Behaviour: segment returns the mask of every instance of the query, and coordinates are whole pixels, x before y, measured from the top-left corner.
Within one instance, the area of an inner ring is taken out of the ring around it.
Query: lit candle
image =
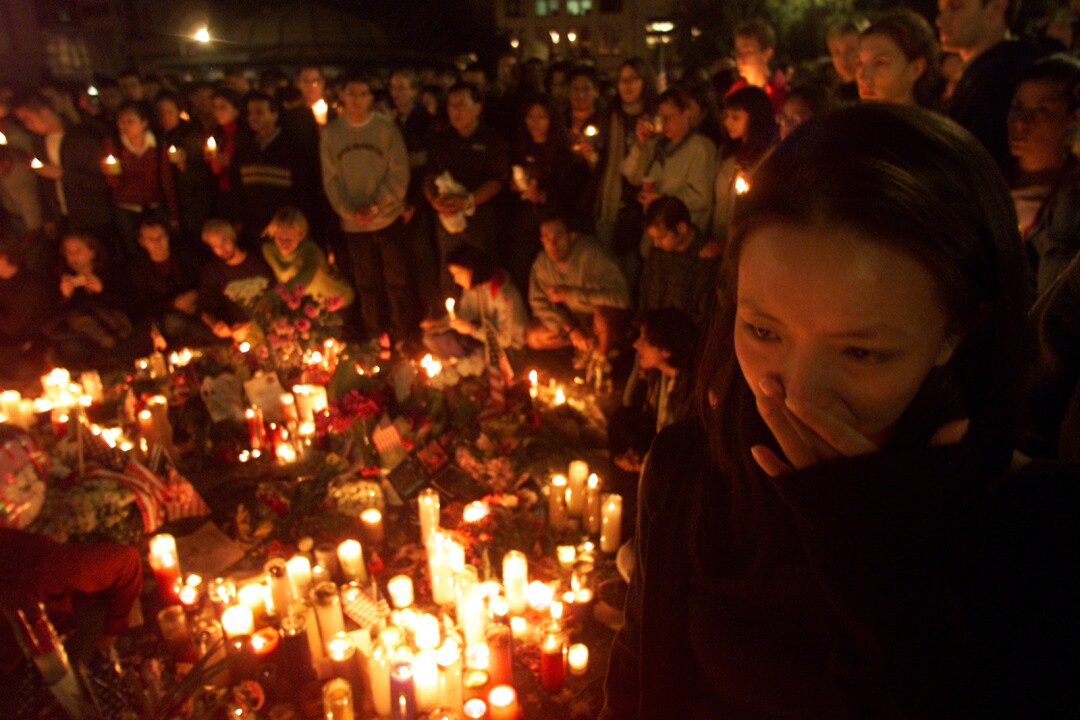
[[[212,156],[216,154],[218,150],[218,146],[216,140],[212,135],[207,140],[205,145],[206,153]]]
[[[200,595],[198,588],[187,585],[185,585],[179,589],[178,596],[179,601],[185,608],[192,609],[197,605]]]
[[[432,614],[423,613],[418,616],[414,628],[414,642],[417,648],[422,649],[433,649],[438,648],[441,640],[440,633],[440,626],[438,618]]]
[[[334,678],[323,685],[322,692],[322,698],[323,710],[326,720],[354,720],[356,716],[352,688],[349,682],[341,678]]]
[[[538,396],[538,372],[534,369],[529,372],[528,376],[530,385],[529,390],[530,398],[535,400]]]
[[[591,534],[599,533],[601,528],[602,509],[601,496],[601,482],[598,476],[594,473],[589,476],[586,487],[586,494],[584,520],[584,527],[585,531]]]
[[[412,664],[410,658],[395,661],[392,665],[390,675],[391,699],[392,720],[414,720],[416,713],[416,704],[415,689]]]
[[[519,713],[519,706],[516,692],[512,686],[507,684],[498,684],[490,692],[488,698],[488,717],[492,720],[516,720]]]
[[[568,652],[568,662],[570,670],[574,675],[582,675],[587,671],[589,656],[589,651],[587,646],[582,643],[577,643],[570,646]]]
[[[503,559],[503,582],[510,613],[514,615],[519,615],[525,612],[527,605],[528,568],[527,558],[522,552],[514,550],[506,553]]]
[[[431,533],[439,528],[440,498],[437,491],[432,488],[426,488],[418,494],[418,509],[420,528],[420,535],[422,543],[426,543]]]
[[[561,386],[556,389],[554,397],[554,405],[559,406],[566,404],[566,399],[565,392]]]
[[[273,654],[280,644],[280,633],[273,627],[268,626],[260,629],[252,635],[251,644],[256,655],[263,657]]]
[[[468,720],[478,720],[486,717],[488,708],[486,702],[480,698],[472,698],[464,703],[462,711]]]
[[[327,644],[327,655],[331,663],[331,669],[334,676],[345,680],[355,687],[359,685],[359,669],[357,664],[356,647],[351,637],[343,631],[335,634]]]
[[[390,665],[389,650],[381,645],[375,645],[368,660],[368,671],[371,682],[373,707],[376,713],[381,717],[389,717],[391,710]]]
[[[160,534],[153,537],[150,542],[149,563],[154,574],[159,591],[166,604],[172,604],[178,601],[177,593],[180,577],[180,569],[175,539],[171,534]]]
[[[311,588],[312,584],[312,573],[310,560],[306,556],[296,555],[289,559],[286,563],[286,570],[293,589],[294,596],[298,599],[306,599]]]
[[[462,668],[460,646],[453,640],[448,638],[439,649],[437,655],[437,661],[439,668],[438,706],[444,708],[452,708],[461,707],[463,702],[462,687]]]
[[[557,622],[562,620],[564,611],[564,605],[562,601],[558,600],[553,600],[550,605],[549,610],[551,619]]]
[[[622,509],[623,504],[622,497],[616,493],[604,494],[600,540],[600,551],[607,553],[613,553],[617,552],[621,544]]]
[[[544,635],[541,643],[540,670],[541,683],[544,689],[550,692],[557,692],[564,686],[566,677],[566,648],[563,635],[558,632],[549,632]]]
[[[263,617],[266,613],[265,596],[264,592],[266,586],[261,582],[251,583],[240,588],[238,594],[238,600],[240,604],[249,608],[255,618]]]
[[[174,145],[170,145],[168,149],[168,155],[170,162],[174,164],[178,164],[180,159],[177,147]]]
[[[483,588],[478,584],[474,584],[466,588],[460,605],[461,611],[459,619],[465,640],[467,646],[485,643],[488,618]]]
[[[105,157],[104,166],[105,174],[112,176],[120,175],[122,171],[121,166],[117,158],[114,155],[110,154]]]
[[[576,548],[572,545],[561,545],[557,547],[557,558],[560,566],[564,569],[570,569],[573,565],[576,559]]]
[[[512,632],[510,626],[499,624],[494,624],[487,627],[486,640],[489,651],[489,677],[491,682],[497,685],[513,683],[513,651]]]
[[[582,460],[575,460],[570,462],[567,477],[566,501],[569,517],[581,517],[584,513],[586,494],[586,485],[589,474],[589,468],[588,463]]]
[[[548,610],[553,600],[554,592],[550,586],[538,580],[529,583],[527,591],[528,603],[531,608],[539,612],[543,612]]]
[[[567,480],[565,476],[558,474],[552,477],[549,484],[548,507],[548,518],[550,526],[557,531],[564,528],[567,520],[566,497]]]
[[[595,138],[598,133],[598,130],[596,126],[589,124],[584,129],[584,135],[588,138]]]
[[[417,710],[421,712],[428,712],[436,708],[438,697],[439,673],[437,661],[437,652],[433,649],[422,649],[416,653],[413,662],[413,669]]]
[[[313,386],[309,385],[296,385],[293,388],[299,421],[301,423],[314,423],[314,399],[312,393]]]
[[[746,178],[741,174],[737,174],[735,180],[734,185],[736,194],[741,196],[747,193],[750,189],[750,185]]]
[[[362,533],[366,541],[371,544],[376,544],[381,543],[384,539],[383,514],[378,508],[368,508],[361,512],[360,517]]]
[[[249,443],[252,450],[262,450],[265,443],[265,430],[262,410],[256,407],[248,408],[245,412],[245,416],[249,434]]]
[[[455,306],[456,302],[454,298],[447,298],[445,302],[445,307],[447,311],[449,319],[452,323],[456,319]]]
[[[273,558],[266,563],[264,567],[267,577],[267,583],[269,587],[274,613],[282,618],[295,598],[292,582],[288,574],[286,561],[281,558]]]
[[[490,650],[485,642],[478,644],[469,644],[465,646],[464,657],[465,667],[471,670],[480,670],[484,671],[486,676],[490,663]],[[487,677],[485,677],[485,685],[487,681]]]
[[[3,132],[0,132],[0,145],[7,145],[8,142],[6,136]]]
[[[292,393],[283,393],[279,399],[282,414],[285,424],[291,426],[296,425],[299,421],[295,398]]]
[[[406,608],[412,605],[414,601],[414,591],[412,579],[408,576],[404,575],[398,575],[391,578],[387,584],[387,589],[394,607],[401,609]]]
[[[322,126],[327,124],[328,116],[328,105],[325,99],[319,98],[311,107],[313,114],[318,125]]]
[[[369,579],[361,544],[354,539],[347,539],[340,544],[337,549],[337,554],[340,564],[342,574],[346,581],[358,581],[362,583],[367,583]]]
[[[30,166],[33,169],[39,169],[44,167],[44,165],[36,156],[31,159]]]
[[[344,632],[344,618],[337,586],[332,582],[324,582],[315,586],[312,593],[321,638],[324,645],[328,643],[338,632]]]
[[[529,624],[526,618],[521,616],[516,616],[510,618],[510,625],[514,639],[524,639],[529,632]]]
[[[222,625],[227,638],[234,639],[252,635],[254,631],[254,618],[251,609],[244,605],[234,605],[225,609],[222,615]]]
[[[464,522],[471,523],[479,522],[490,514],[487,504],[481,501],[474,501],[466,505],[463,510],[462,518]]]

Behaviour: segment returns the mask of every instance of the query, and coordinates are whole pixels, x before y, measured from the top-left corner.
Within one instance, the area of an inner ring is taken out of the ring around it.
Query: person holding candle
[[[240,204],[240,197],[237,191],[237,181],[231,168],[233,158],[236,152],[238,143],[248,132],[247,126],[239,121],[242,104],[241,98],[236,91],[226,87],[220,87],[212,91],[212,112],[214,126],[203,148],[204,157],[212,173],[216,177],[215,214],[235,222],[240,222],[243,216],[243,210]]]
[[[149,127],[150,109],[146,103],[139,101],[126,101],[119,109],[116,120],[117,135],[105,141],[102,170],[110,189],[116,226],[119,232],[124,257],[129,259],[139,256],[137,243],[140,219],[145,212],[156,215],[165,227],[180,228],[172,164],[169,160],[167,146],[161,147]],[[118,170],[110,170],[108,157],[113,157]]]
[[[442,358],[467,356],[494,338],[502,351],[515,354],[524,348],[524,337],[527,314],[520,294],[505,272],[496,268],[490,256],[485,252],[470,245],[461,245],[447,255],[448,269],[454,281],[462,290],[461,298],[454,304],[454,317],[435,321],[425,319],[420,326],[424,332],[423,343],[434,354]]]
[[[182,116],[184,101],[178,93],[167,90],[159,93],[154,99],[154,106],[156,134],[172,166],[181,235],[184,248],[201,258],[206,258],[208,254],[199,242],[201,230],[204,222],[213,215],[214,179],[204,156],[204,145],[207,137],[193,123]]]
[[[349,74],[343,84],[344,114],[324,129],[320,142],[323,189],[337,215],[349,255],[354,284],[361,298],[361,312],[365,333],[373,338],[388,329],[397,340],[415,336],[416,321],[411,252],[403,218],[410,179],[410,162],[404,138],[393,120],[373,110],[372,79],[364,74]]]
[[[756,169],[770,153],[778,141],[779,133],[773,106],[765,92],[758,88],[746,87],[724,98],[723,122],[729,141],[721,148],[714,186],[714,209],[711,222],[710,242],[701,250],[702,257],[720,257],[727,239],[729,222],[738,197],[749,187]]]
[[[246,251],[239,246],[234,226],[226,220],[212,217],[202,227],[202,241],[215,256],[201,267],[198,289],[199,307],[203,321],[217,337],[241,341],[246,338],[251,325],[251,311],[274,280],[274,273],[260,254]]]
[[[869,103],[811,120],[767,160],[734,218],[722,298],[699,372],[700,416],[658,434],[643,472],[635,567],[626,606],[626,621],[613,646],[603,718],[814,716],[826,717],[1054,715],[1076,706],[1073,680],[1079,644],[1075,628],[1077,469],[1010,462],[1024,374],[1023,256],[1008,192],[990,157],[967,132],[925,110]]]
[[[510,187],[516,195],[511,212],[512,224],[511,241],[503,250],[503,258],[516,285],[521,288],[526,287],[531,263],[540,249],[538,226],[541,209],[549,205],[564,209],[574,229],[585,231],[591,226],[591,208],[584,198],[590,175],[589,167],[581,157],[571,151],[569,134],[553,99],[546,95],[539,95],[523,104],[512,155],[514,177]]]

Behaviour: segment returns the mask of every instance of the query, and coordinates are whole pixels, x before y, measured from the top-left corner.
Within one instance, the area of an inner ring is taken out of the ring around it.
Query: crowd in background
[[[357,339],[386,333],[397,342],[458,356],[492,343],[513,359],[523,351],[574,347],[602,370],[626,359],[646,381],[627,385],[625,436],[614,440],[618,465],[633,474],[654,432],[688,411],[694,341],[712,303],[731,214],[765,158],[804,122],[848,103],[879,102],[921,106],[951,118],[979,138],[1010,184],[1029,261],[1030,298],[1040,318],[1059,317],[1075,300],[1080,227],[1080,185],[1071,145],[1079,109],[1080,63],[1071,56],[1072,26],[1055,20],[1039,39],[1016,39],[1008,31],[1013,2],[962,0],[943,3],[935,25],[909,10],[839,19],[821,40],[831,59],[793,67],[777,67],[776,35],[766,21],[752,20],[735,29],[732,55],[676,78],[660,76],[641,58],[629,58],[609,77],[587,62],[524,60],[508,50],[489,68],[476,64],[334,72],[301,64],[292,77],[278,68],[231,68],[216,82],[134,71],[87,86],[61,82],[0,90],[0,193],[4,223],[0,249],[0,364],[7,375],[37,376],[33,358],[80,367],[113,368],[157,347],[235,342],[249,327],[242,300],[279,286],[299,288],[346,316],[346,332]],[[1054,401],[1040,406],[1037,446],[1050,453],[1077,380],[1075,335],[1042,321],[1044,365],[1038,388]],[[458,313],[444,315],[445,298],[459,296]]]

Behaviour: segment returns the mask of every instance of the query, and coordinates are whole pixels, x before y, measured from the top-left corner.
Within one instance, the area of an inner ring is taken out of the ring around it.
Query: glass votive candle
[[[368,508],[361,512],[360,517],[361,529],[364,540],[370,544],[378,544],[384,541],[385,535],[382,511],[377,508]]]
[[[326,720],[354,720],[356,711],[354,704],[351,684],[343,678],[334,678],[323,685],[322,692],[323,708]]]
[[[488,717],[492,720],[516,720],[519,713],[519,705],[516,691],[509,684],[496,685],[488,694]]]
[[[587,670],[589,658],[589,651],[587,646],[582,643],[576,643],[569,647],[567,655],[567,660],[569,668],[572,674],[582,676]]]
[[[410,607],[414,601],[414,589],[412,580],[409,576],[403,575],[398,575],[391,578],[387,584],[387,589],[394,607],[400,609]]]

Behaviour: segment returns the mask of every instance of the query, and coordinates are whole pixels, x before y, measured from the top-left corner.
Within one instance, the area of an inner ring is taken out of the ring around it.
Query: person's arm
[[[538,263],[534,262],[530,275],[529,302],[533,315],[544,327],[556,332],[562,332],[564,323],[563,315],[555,305],[548,298],[544,289],[546,284],[538,272]]]
[[[133,547],[119,544],[81,545],[50,543],[45,550],[40,575],[40,589],[44,596],[78,593],[89,595],[101,595],[106,612],[104,633],[114,637],[121,634],[128,628],[129,613],[142,588],[142,564],[137,550]]]
[[[640,143],[633,143],[626,155],[622,160],[620,167],[623,176],[630,185],[640,186],[643,181],[647,164],[652,155],[653,141],[647,146]]]
[[[339,216],[351,222],[354,211],[347,199],[347,192],[343,181],[340,176],[340,170],[337,159],[333,156],[332,135],[324,132],[320,140],[320,161],[323,187],[330,205]]]
[[[713,142],[699,135],[694,142],[688,144],[686,151],[690,153],[685,175],[680,182],[680,188],[677,193],[673,193],[685,203],[692,217],[708,217],[713,205],[716,173],[716,152]],[[699,228],[704,231],[708,226]]]

